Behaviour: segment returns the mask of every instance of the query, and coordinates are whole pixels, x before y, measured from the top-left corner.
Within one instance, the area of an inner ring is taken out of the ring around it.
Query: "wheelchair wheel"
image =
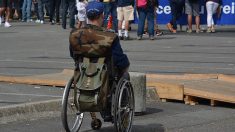
[[[134,94],[133,89],[130,82],[129,81],[125,79],[121,79],[119,82],[117,87],[116,88],[115,95],[114,108],[114,125],[116,129],[117,132],[127,132],[131,131],[132,126],[132,122],[134,114]]]
[[[79,112],[77,104],[75,101],[79,98],[78,97],[74,97],[74,91],[75,91],[73,83],[73,78],[71,78],[67,84],[64,91],[62,102],[62,110],[61,115],[63,126],[66,131],[67,132],[77,132],[80,128],[83,120],[84,114]]]

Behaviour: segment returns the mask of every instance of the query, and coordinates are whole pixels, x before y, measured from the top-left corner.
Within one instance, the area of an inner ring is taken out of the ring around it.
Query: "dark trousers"
[[[55,14],[56,16],[56,21],[57,23],[60,22],[60,8],[61,0],[50,0],[50,21],[51,23],[54,19]]]
[[[185,0],[171,0],[169,1],[170,3],[172,18],[170,22],[173,26],[173,29],[177,29],[177,20],[182,16],[183,10],[185,4]]]
[[[114,29],[116,33],[118,31],[118,27],[117,12],[117,2],[104,2],[104,27],[107,27],[108,22],[108,18],[111,13],[113,25],[113,31]]]
[[[69,9],[70,21],[70,28],[74,28],[75,22],[75,8],[76,10],[75,6],[76,8],[75,4],[76,4],[75,0],[62,0],[62,28],[66,29],[66,22],[67,22],[66,20],[68,12]]]

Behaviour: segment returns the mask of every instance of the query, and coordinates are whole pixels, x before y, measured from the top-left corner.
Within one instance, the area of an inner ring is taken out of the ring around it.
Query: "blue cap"
[[[88,4],[86,8],[87,16],[99,15],[103,13],[104,9],[104,7],[102,3],[97,1],[91,1],[93,2],[88,2]]]

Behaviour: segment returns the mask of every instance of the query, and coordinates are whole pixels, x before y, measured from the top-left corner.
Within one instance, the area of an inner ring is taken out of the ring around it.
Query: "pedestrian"
[[[86,0],[76,0],[76,5],[78,13],[77,12],[78,21],[77,28],[80,28],[85,26],[86,24],[87,19],[86,14],[86,8],[87,4],[88,4]]]
[[[2,24],[3,18],[4,13],[5,15],[5,20],[4,27],[11,27],[10,23],[9,22],[10,15],[12,6],[12,1],[10,0],[0,0],[0,26]],[[6,11],[6,15],[5,13]]]
[[[62,28],[65,29],[66,29],[66,25],[67,19],[68,10],[69,10],[70,20],[70,28],[74,28],[75,24],[75,15],[76,5],[76,1],[74,0],[62,0],[62,4],[61,2],[62,6]]]
[[[185,4],[185,0],[169,0],[170,5],[171,9],[171,13],[172,17],[170,21],[167,25],[167,29],[168,28],[170,32],[175,33],[177,33],[177,20],[179,20],[179,19],[182,15],[184,6]]]
[[[192,24],[193,16],[195,17],[196,29],[196,33],[204,32],[200,29],[200,1],[198,0],[185,0],[185,12],[188,16],[188,27],[187,31],[188,33],[192,33]]]
[[[39,17],[39,21],[36,22],[43,24],[44,24],[44,13],[45,15],[44,10],[45,5],[46,7],[46,2],[48,1],[42,0],[37,0],[38,4],[38,11]]]
[[[215,31],[215,23],[213,19],[213,14],[217,13],[215,12],[218,11],[220,7],[219,6],[221,5],[222,1],[220,0],[206,0],[207,17],[207,32],[210,33],[212,32],[213,34]]]
[[[58,26],[60,23],[60,10],[61,0],[51,0],[48,2],[50,2],[49,6],[50,4],[50,14],[49,12],[50,17],[50,21],[53,26],[55,23],[55,21]],[[54,16],[56,16],[56,20],[54,20]]]
[[[138,25],[137,38],[139,40],[143,39],[142,38],[143,33],[144,35],[144,31],[145,21],[147,17],[148,30],[149,38],[150,40],[154,40],[154,18],[157,5],[157,0],[137,0],[137,9],[139,17]]]
[[[31,22],[32,21],[31,18],[31,14],[32,0],[25,0],[23,1],[22,14],[22,21],[25,22]]]
[[[117,1],[115,0],[103,0],[104,10],[104,21],[103,25],[106,29],[107,28],[109,17],[110,14],[112,18],[112,27],[113,25],[112,29],[116,32],[118,32],[118,27],[117,12]]]
[[[118,0],[117,14],[118,24],[118,35],[121,40],[128,40],[129,38],[128,30],[129,28],[129,21],[135,20],[134,19],[134,9],[132,5],[132,3],[135,1],[129,0]],[[124,28],[125,26],[124,31],[124,35],[123,37],[122,30],[123,21],[125,21]]]

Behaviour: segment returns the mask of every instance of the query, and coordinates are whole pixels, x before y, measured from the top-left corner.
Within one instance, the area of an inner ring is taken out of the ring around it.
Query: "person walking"
[[[167,29],[168,28],[170,32],[175,33],[177,33],[177,20],[179,20],[179,19],[182,15],[184,6],[185,4],[185,0],[169,0],[170,5],[171,9],[171,13],[172,17],[170,21],[167,25]]]
[[[213,19],[213,14],[215,14],[219,7],[219,5],[223,2],[220,0],[206,0],[207,17],[207,28],[208,26],[207,31],[209,33],[213,32],[212,33],[216,32],[215,31],[215,23]]]
[[[60,10],[61,0],[51,0],[49,1],[50,11],[50,15],[49,13],[50,17],[50,21],[52,25],[54,25],[56,21],[57,26],[58,25],[60,24]],[[54,16],[56,16],[56,20],[54,20]]]
[[[6,12],[5,16],[5,20],[4,27],[11,27],[11,24],[9,22],[10,15],[12,6],[12,1],[10,0],[0,0],[0,26],[2,24],[3,18],[2,18],[5,12]]]
[[[76,8],[75,4],[76,6],[76,1],[74,0],[62,0],[62,4],[61,2],[62,6],[62,28],[65,29],[66,29],[67,17],[68,11],[69,9],[70,21],[70,28],[74,28],[75,26],[75,12]]]
[[[118,32],[118,27],[117,12],[117,1],[115,0],[103,0],[104,10],[104,19],[103,26],[107,28],[109,18],[110,14],[112,18],[112,24],[113,28],[112,29],[116,32]]]
[[[31,14],[32,0],[25,0],[23,1],[22,14],[22,21],[25,22],[31,22],[32,21],[31,18]]]
[[[145,5],[140,6],[140,0],[137,0],[137,9],[139,17],[138,26],[137,35],[137,39],[140,40],[142,39],[142,35],[144,34],[144,30],[145,20],[147,17],[148,30],[149,38],[150,40],[154,40],[155,39],[154,36],[154,18],[157,4],[157,0],[147,0]]]
[[[188,33],[192,33],[192,24],[193,16],[195,17],[196,29],[196,33],[204,32],[200,29],[200,1],[198,0],[185,0],[185,12],[188,16],[188,27],[187,31]]]
[[[118,24],[118,35],[121,40],[128,40],[129,38],[128,30],[129,28],[129,21],[134,20],[134,9],[132,5],[132,1],[130,0],[118,0],[117,14]],[[122,33],[122,28],[123,20],[125,24],[124,33],[124,37]]]
[[[77,14],[78,19],[77,26],[78,29],[85,26],[87,21],[86,11],[86,7],[88,3],[87,2],[86,0],[76,0],[76,5],[78,13]]]

